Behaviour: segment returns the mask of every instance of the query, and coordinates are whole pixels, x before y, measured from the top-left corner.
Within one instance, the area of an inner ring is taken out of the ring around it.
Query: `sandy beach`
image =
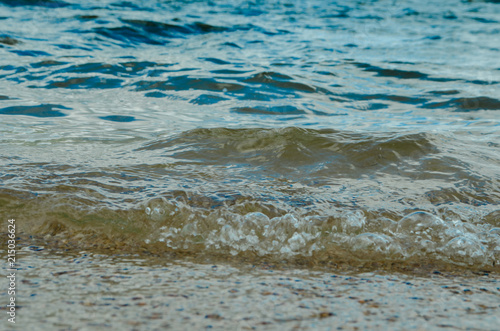
[[[500,277],[486,273],[460,276],[436,272],[426,277],[384,272],[354,273],[332,273],[321,271],[276,268],[261,266],[241,266],[202,264],[174,261],[161,263],[157,260],[134,257],[102,255],[85,253],[59,254],[35,246],[21,248],[17,274],[17,298],[16,324],[7,323],[7,315],[3,314],[2,329],[7,330],[201,330],[207,329],[222,330],[382,330],[386,329],[409,330],[498,330],[500,302]],[[7,302],[7,292],[1,291],[1,301]]]

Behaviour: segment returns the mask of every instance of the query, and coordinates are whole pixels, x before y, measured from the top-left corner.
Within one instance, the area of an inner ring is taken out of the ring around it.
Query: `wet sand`
[[[352,274],[305,270],[242,266],[199,264],[184,262],[157,262],[140,257],[100,255],[81,252],[77,254],[58,254],[32,246],[21,248],[17,276],[17,313],[15,326],[7,322],[7,314],[2,314],[2,330],[161,330],[165,329],[180,330],[380,330],[386,329],[411,330],[498,330],[500,311],[500,276],[491,274],[465,276],[447,275],[438,273],[423,277],[394,273],[373,272]],[[2,291],[0,298],[4,304],[8,299],[6,291]],[[3,266],[3,274],[8,273]]]

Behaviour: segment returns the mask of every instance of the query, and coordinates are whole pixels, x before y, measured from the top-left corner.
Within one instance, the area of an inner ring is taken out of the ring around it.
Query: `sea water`
[[[0,216],[3,222],[16,218],[18,235],[44,238],[46,246],[64,243],[81,250],[109,249],[131,253],[177,254],[195,259],[240,257],[254,261],[308,261],[310,265],[343,263],[349,265],[377,262],[384,264],[427,263],[463,268],[497,268],[500,261],[500,6],[497,1],[257,1],[1,1],[0,6]]]

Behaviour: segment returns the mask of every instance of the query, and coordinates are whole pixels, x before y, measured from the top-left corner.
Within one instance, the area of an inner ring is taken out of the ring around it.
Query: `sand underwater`
[[[107,252],[97,253],[52,249],[31,245],[29,240],[22,241],[18,252],[16,325],[2,321],[4,330],[198,330],[206,329],[225,330],[380,330],[388,328],[398,330],[498,330],[500,304],[500,278],[497,271],[492,273],[486,271],[414,269],[407,271],[370,270],[374,267],[339,267],[335,270],[317,270],[290,266],[286,263],[279,265],[263,263],[254,265],[235,260],[213,264],[194,262],[185,259],[166,262],[164,258]],[[2,292],[0,299],[6,302],[8,293]]]

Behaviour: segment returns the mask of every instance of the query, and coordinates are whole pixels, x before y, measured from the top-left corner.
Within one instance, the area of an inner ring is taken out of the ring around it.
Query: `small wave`
[[[75,18],[79,20],[84,21],[94,20],[100,17],[97,15],[76,15]]]
[[[245,82],[255,84],[263,84],[263,86],[270,86],[281,89],[312,93],[316,91],[316,89],[308,85],[296,82],[293,81],[293,78],[286,75],[274,72],[261,72],[245,80]]]
[[[233,108],[232,112],[247,114],[275,115],[294,115],[303,114],[307,113],[303,110],[292,106],[274,106],[272,107],[241,107]]]
[[[203,58],[204,61],[205,59],[205,61],[220,65],[226,65],[231,63],[220,59],[214,58]]]
[[[55,88],[80,89],[91,89],[95,88],[100,89],[110,89],[117,88],[121,86],[124,80],[118,79],[109,79],[98,77],[79,77],[77,78],[71,77],[61,79],[60,77],[57,81],[52,81],[44,87],[48,89]]]
[[[37,6],[51,8],[58,8],[65,7],[69,6],[69,4],[63,1],[57,0],[0,0],[0,3],[10,6],[14,7],[21,6]]]
[[[36,50],[10,50],[10,52],[14,53],[20,56],[39,57],[44,56],[42,57],[46,57],[53,56],[49,53],[44,51]]]
[[[116,27],[111,28],[103,27],[98,27],[93,29],[92,32],[103,37],[121,42],[120,46],[127,47],[132,47],[139,44],[163,45],[169,42],[166,40],[162,40],[156,39],[152,37],[148,34],[134,28],[126,26]]]
[[[131,61],[127,62],[123,62],[115,64],[112,64],[97,62],[72,65],[54,71],[53,74],[58,74],[62,73],[69,74],[86,74],[93,73],[117,76],[139,76],[150,70],[168,66],[148,61]],[[55,63],[51,63],[48,65],[58,65],[65,64],[57,62]],[[43,62],[43,66],[47,66],[47,64]]]
[[[164,81],[143,80],[133,84],[136,88],[137,91],[147,91],[151,90],[170,91],[183,91],[193,89],[197,90],[226,92],[228,91],[232,92],[241,90],[245,87],[239,84],[223,82],[217,80],[213,78],[199,78],[183,75],[169,78],[168,80]]]
[[[43,68],[47,67],[49,68],[57,66],[60,66],[68,64],[68,62],[62,62],[54,60],[46,60],[38,62],[32,63],[31,62],[30,66],[37,69],[39,68]]]
[[[376,135],[330,130],[316,130],[296,128],[278,129],[197,129],[147,143],[136,151],[151,151],[155,155],[177,159],[186,164],[198,164],[222,166],[241,165],[241,170],[250,173],[265,172],[272,176],[284,176],[290,179],[309,182],[330,183],[341,178],[354,178],[389,175],[394,174],[413,180],[422,178],[446,182],[452,174],[482,186],[483,180],[472,174],[465,163],[453,157],[442,155],[436,143],[440,138],[425,134],[411,134],[407,135],[393,134]]]
[[[442,82],[446,82],[457,81],[460,79],[437,77],[433,77],[425,73],[417,71],[411,70],[393,69],[383,68],[370,64],[353,62],[353,64],[367,72],[373,72],[377,74],[377,76],[384,77],[392,77],[400,79],[412,79],[429,81]]]
[[[182,25],[145,20],[121,19],[121,22],[127,24],[122,26],[110,27],[99,26],[86,33],[94,33],[103,37],[120,42],[120,46],[128,48],[134,45],[144,44],[157,45],[164,45],[169,43],[171,39],[182,38],[186,38],[193,35],[240,31],[247,31],[254,28],[252,25],[236,25],[231,27],[227,27],[208,24],[203,22],[195,22]]]
[[[62,117],[67,115],[58,109],[68,110],[72,109],[61,105],[49,104],[44,104],[36,106],[16,106],[1,108],[0,110],[0,114],[7,115],[21,115],[37,117]]]
[[[393,77],[401,79],[428,79],[428,75],[417,71],[410,71],[395,69],[386,69],[373,66],[369,66],[364,68],[365,71],[378,73],[377,74],[378,76],[385,77]]]
[[[118,122],[131,122],[136,121],[136,118],[132,116],[118,115],[108,115],[110,116],[106,116],[98,117],[107,121]]]
[[[37,219],[30,222],[31,228],[22,227],[18,232],[36,236],[40,235],[51,236],[53,243],[62,240],[78,249],[98,249],[109,248],[136,253],[138,248],[158,254],[176,252],[202,258],[209,256],[225,257],[238,256],[244,259],[275,261],[307,257],[313,264],[336,263],[387,263],[391,265],[411,263],[445,265],[493,270],[500,257],[500,237],[496,228],[479,224],[463,223],[453,218],[446,218],[446,208],[439,211],[439,215],[425,211],[406,211],[405,216],[393,219],[386,218],[387,211],[381,212],[332,206],[307,212],[298,208],[293,211],[280,209],[272,201],[266,202],[238,195],[222,201],[206,196],[194,195],[187,192],[175,192],[174,195],[153,198],[139,208],[120,210],[94,206],[82,199],[68,198],[60,194],[35,199],[17,217],[26,217],[36,209]],[[0,192],[5,201],[8,210],[23,202],[6,196]]]
[[[21,43],[21,41],[11,37],[7,36],[0,36],[0,44],[9,45],[9,46],[16,45]]]
[[[141,20],[122,20],[122,21],[140,29],[149,34],[163,36],[161,37],[172,38],[183,37],[187,34],[193,33],[193,30],[188,27],[186,27],[179,25],[158,22]]]
[[[450,108],[456,111],[461,111],[466,112],[470,111],[487,110],[500,110],[500,100],[488,97],[480,96],[482,97],[461,98],[457,98],[442,102],[429,103],[424,105],[423,107],[432,109],[435,108]]]
[[[221,96],[205,94],[202,94],[189,102],[198,105],[210,105],[215,104],[222,101],[229,100],[228,98],[221,97]]]
[[[398,95],[382,94],[363,94],[350,92],[350,93],[337,94],[343,99],[337,97],[336,100],[340,102],[365,101],[365,100],[370,101],[374,100],[381,101],[388,101],[393,102],[399,104],[405,104],[420,105],[428,101],[428,99],[420,97],[414,97]],[[369,106],[371,106],[370,110],[387,108],[389,105],[376,103]]]

